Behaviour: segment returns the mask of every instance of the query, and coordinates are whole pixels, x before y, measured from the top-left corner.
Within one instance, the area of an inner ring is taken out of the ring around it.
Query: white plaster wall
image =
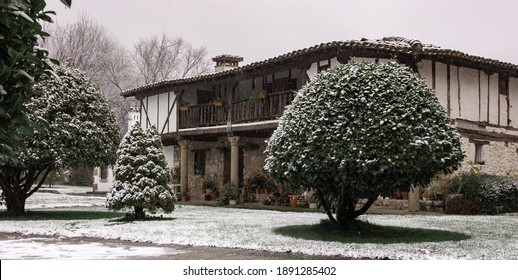
[[[518,128],[518,79],[516,78],[510,78],[509,84],[510,112],[510,116],[509,116],[511,121],[510,126],[515,127],[513,128]]]
[[[331,59],[331,67],[335,67],[341,65],[341,64],[337,59],[336,57],[335,57]]]
[[[447,112],[448,108],[448,102],[447,98],[448,94],[447,81],[447,68],[446,64],[440,63],[436,63],[436,86],[435,91],[440,103],[444,108]]]
[[[459,90],[458,79],[458,74],[457,76],[458,67],[452,65],[451,67],[450,65],[450,109],[451,109],[450,113],[450,117],[453,119],[461,117],[460,116],[459,107],[458,88]]]
[[[170,145],[168,146],[164,146],[164,152],[167,163],[168,168],[172,169],[175,165],[175,155],[174,157],[175,151],[175,147],[174,145]]]
[[[158,122],[156,128],[159,134],[160,133],[161,133],[165,123],[166,123],[168,111],[169,111],[169,102],[168,97],[169,93],[163,93],[158,95],[158,105],[157,103],[158,111]],[[167,128],[166,126],[164,131],[165,132],[167,132]],[[172,104],[172,99],[171,102]]]
[[[499,104],[498,101],[498,74],[494,74],[490,76],[489,83],[490,83],[489,88],[490,88],[489,93],[489,123],[492,124],[497,125],[499,120],[498,111]]]
[[[148,113],[147,117],[149,120],[149,124],[145,116],[143,120],[142,119],[143,127],[146,128],[146,129],[151,126],[157,126],[157,105],[158,97],[155,95],[152,96],[148,96],[144,101],[144,106],[146,106],[147,112]],[[144,114],[146,113],[144,110]]]
[[[309,76],[310,80],[314,77],[316,76],[318,68],[318,66],[317,62],[313,62],[315,63],[312,63],[310,69],[307,70],[308,78]]]
[[[479,105],[478,70],[468,68],[460,67],[459,72],[460,89],[461,111],[460,115],[462,119],[465,119],[473,121],[479,121]]]
[[[423,60],[422,63],[421,67],[417,70],[424,79],[425,80],[428,87],[433,88],[432,85],[433,85],[432,66],[432,62],[428,60]]]
[[[481,71],[480,74],[480,110],[479,121],[484,122],[488,122],[488,93],[489,95],[488,89],[488,85],[489,77],[485,72]]]

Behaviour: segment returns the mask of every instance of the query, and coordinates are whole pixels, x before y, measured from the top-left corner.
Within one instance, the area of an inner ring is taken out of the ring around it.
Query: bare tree
[[[145,84],[155,83],[162,80],[169,79],[182,78],[207,73],[209,68],[209,62],[207,58],[207,51],[205,47],[196,48],[181,38],[179,37],[174,38],[164,33],[160,37],[155,35],[144,39],[140,39],[134,46],[134,51],[131,57],[135,63],[141,82]]]
[[[135,85],[134,68],[132,61],[128,55],[126,49],[110,37],[105,29],[101,26],[93,22],[86,14],[82,14],[76,22],[65,25],[55,25],[49,28],[51,37],[41,44],[48,49],[51,55],[68,66],[80,69],[86,73],[94,83],[103,92],[116,115],[122,133],[125,133],[126,125],[127,121],[126,116],[133,101],[121,97],[119,92]]]

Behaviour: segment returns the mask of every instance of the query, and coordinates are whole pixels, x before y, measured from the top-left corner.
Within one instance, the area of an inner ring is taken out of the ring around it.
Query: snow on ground
[[[32,259],[75,259],[86,260],[91,259],[95,260],[106,259],[124,259],[134,257],[142,258],[151,257],[155,257],[166,254],[169,255],[181,253],[183,251],[167,248],[167,249],[156,246],[110,246],[97,242],[84,242],[80,244],[74,244],[56,243],[54,238],[36,237],[5,240],[0,240],[0,255],[2,259],[12,260],[17,259],[29,260]]]
[[[431,242],[396,244],[359,244],[303,240],[280,235],[273,232],[276,228],[292,225],[316,224],[327,217],[321,213],[301,213],[200,206],[179,206],[172,214],[163,214],[164,219],[144,221],[122,222],[111,219],[67,220],[0,221],[0,232],[48,235],[56,235],[68,237],[89,237],[135,241],[145,241],[157,244],[173,244],[251,249],[281,252],[301,253],[315,255],[338,255],[361,258],[422,259],[518,259],[518,215],[492,216],[419,215],[364,215],[360,218],[376,224],[406,227],[414,227],[447,230],[471,235],[470,239],[459,241]],[[97,206],[104,204],[104,197],[72,196],[64,194],[37,193],[26,202],[32,208],[62,204]],[[92,207],[91,210],[104,211],[104,207]]]

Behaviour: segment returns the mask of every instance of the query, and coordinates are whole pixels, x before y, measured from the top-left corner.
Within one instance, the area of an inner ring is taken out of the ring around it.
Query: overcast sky
[[[427,43],[472,54],[518,64],[518,36],[516,30],[518,26],[518,0],[431,0],[427,1],[417,0],[354,0],[167,0],[73,0],[71,9],[66,8],[57,0],[48,0],[48,9],[56,11],[55,20],[60,24],[73,21],[83,12],[114,36],[129,49],[140,38],[165,32],[173,36],[180,36],[196,46],[205,46],[211,57],[222,54],[243,55],[246,64],[280,55],[295,50],[326,42],[365,38],[376,39],[388,36],[401,36]]]

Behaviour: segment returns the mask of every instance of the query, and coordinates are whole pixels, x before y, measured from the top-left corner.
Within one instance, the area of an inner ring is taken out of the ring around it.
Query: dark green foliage
[[[237,198],[237,193],[236,188],[234,184],[230,182],[226,182],[220,189],[219,192],[219,196],[217,202],[218,205],[225,205],[229,204],[229,200],[236,200]]]
[[[115,180],[112,189],[107,195],[107,199],[106,204],[109,209],[118,210],[129,208],[134,210],[133,218],[138,219],[145,219],[145,209],[152,213],[160,209],[167,213],[173,211],[175,207],[176,197],[170,184],[171,180],[171,176],[168,169],[160,137],[153,126],[144,133],[139,123],[136,123],[128,132],[119,146],[117,153],[117,159],[114,169],[114,174]]]
[[[518,212],[518,180],[508,177],[485,174],[479,174],[463,173],[453,179],[452,186],[452,191],[462,194],[469,205],[462,208],[462,211],[458,214],[496,214],[510,212]]]
[[[41,21],[52,22],[50,15],[55,13],[44,10],[46,5],[45,0],[0,0],[0,7],[0,165],[4,160],[17,161],[17,151],[25,148],[24,138],[32,135],[33,128],[37,127],[27,118],[27,110],[23,105],[31,97],[37,95],[32,89],[33,83],[51,72],[50,60],[47,59],[48,51],[38,47],[38,39],[48,37],[47,33],[42,30]],[[61,0],[65,5],[70,6],[72,0]]]
[[[33,89],[40,94],[27,101],[24,105],[30,109],[29,120],[35,122],[44,122],[45,130],[37,131],[31,136],[23,139],[26,149],[17,151],[16,160],[7,160],[1,163],[0,182],[8,211],[13,212],[23,213],[26,199],[39,189],[51,171],[58,170],[80,165],[95,166],[109,165],[115,161],[115,154],[119,138],[119,130],[113,114],[105,98],[100,91],[96,89],[89,79],[78,70],[60,66],[55,66],[53,70],[57,76],[43,78],[33,85]]]
[[[345,226],[352,223],[354,219],[365,212],[380,194],[391,194],[397,189],[407,189],[413,185],[427,185],[437,172],[450,173],[458,168],[463,158],[458,134],[452,125],[448,116],[432,90],[426,86],[425,82],[408,68],[393,62],[380,64],[372,63],[351,62],[320,73],[298,92],[291,106],[286,109],[279,126],[268,141],[266,164],[265,168],[273,178],[280,182],[288,182],[294,191],[314,190],[322,206],[327,212],[330,219]],[[356,201],[365,197],[369,200],[361,210],[355,210]],[[336,220],[330,212],[336,208]]]

